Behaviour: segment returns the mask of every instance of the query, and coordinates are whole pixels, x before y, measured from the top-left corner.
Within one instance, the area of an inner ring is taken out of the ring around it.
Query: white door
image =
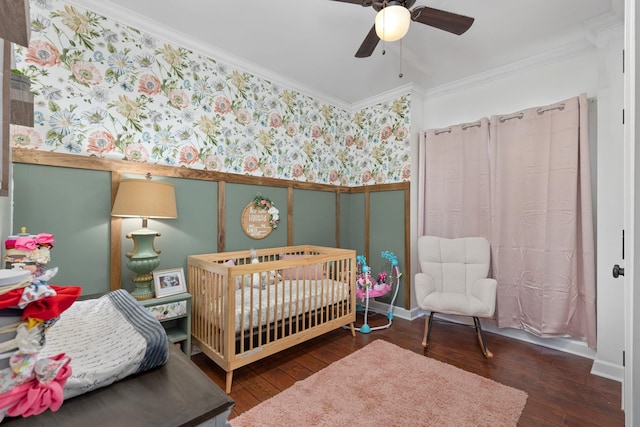
[[[636,123],[640,123],[640,108],[637,108],[636,102],[640,97],[640,85],[635,84],[638,73],[640,57],[637,52],[637,46],[640,46],[640,35],[636,30],[640,10],[636,6],[636,0],[625,0],[625,114],[626,118],[625,129],[625,221],[626,237],[625,241],[626,263],[624,284],[625,293],[625,371],[623,389],[623,402],[625,413],[625,426],[630,427],[640,426],[640,414],[634,413],[634,409],[639,408],[640,390],[640,287],[634,285],[635,272],[640,272],[640,247],[637,251],[635,242],[640,243],[640,227],[636,228],[635,223],[640,224],[640,168],[635,168],[636,164],[640,166],[640,149],[635,149],[638,136],[636,130]]]

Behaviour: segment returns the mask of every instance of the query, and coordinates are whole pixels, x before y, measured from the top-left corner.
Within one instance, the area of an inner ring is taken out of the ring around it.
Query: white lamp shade
[[[382,40],[390,42],[399,40],[407,34],[411,20],[411,15],[408,9],[403,6],[397,5],[391,5],[380,10],[377,14],[375,20],[375,27],[377,36]]]

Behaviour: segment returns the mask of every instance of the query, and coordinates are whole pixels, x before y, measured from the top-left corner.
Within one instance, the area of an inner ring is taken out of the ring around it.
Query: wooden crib
[[[226,371],[226,392],[231,393],[233,370],[345,325],[351,325],[351,333],[355,336],[354,322],[356,314],[355,289],[356,254],[353,250],[307,245],[188,256],[188,289],[192,296],[192,335],[194,343],[210,358]]]

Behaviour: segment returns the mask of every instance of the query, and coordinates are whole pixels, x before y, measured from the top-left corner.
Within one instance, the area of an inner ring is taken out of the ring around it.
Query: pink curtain
[[[596,345],[594,247],[590,181],[588,130],[588,109],[586,96],[582,95],[553,105],[525,110],[506,116],[491,117],[491,220],[492,272],[498,283],[496,318],[498,326],[523,329],[541,337],[571,337],[586,340],[591,348]]]
[[[419,235],[432,235],[450,238],[473,236],[482,236],[490,239],[490,194],[489,185],[490,179],[488,149],[489,123],[486,117],[475,123],[459,125],[444,129],[427,131],[420,136],[418,213],[419,217],[418,231]]]
[[[570,337],[587,341],[590,348],[596,346],[595,263],[590,178],[588,132],[588,109],[586,96],[582,95],[559,103],[525,110],[506,116],[496,116],[475,123],[428,131],[421,135],[419,162],[418,235],[432,235],[444,237],[483,236],[489,239],[492,249],[492,275],[499,281],[495,315],[498,326],[522,329],[541,337]]]

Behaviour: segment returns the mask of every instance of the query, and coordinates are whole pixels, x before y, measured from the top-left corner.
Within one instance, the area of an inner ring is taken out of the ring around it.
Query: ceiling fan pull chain
[[[402,64],[403,64],[402,61],[403,43],[402,38],[400,41],[400,67],[399,78],[401,78],[403,77]]]
[[[383,43],[382,50],[382,55],[385,55],[386,53],[386,46],[385,42],[386,36],[385,37],[386,23],[386,15],[387,14],[383,15],[383,21],[382,34],[383,32],[382,41],[382,45]],[[386,1],[383,1],[382,6],[382,8],[383,10],[386,6]]]

